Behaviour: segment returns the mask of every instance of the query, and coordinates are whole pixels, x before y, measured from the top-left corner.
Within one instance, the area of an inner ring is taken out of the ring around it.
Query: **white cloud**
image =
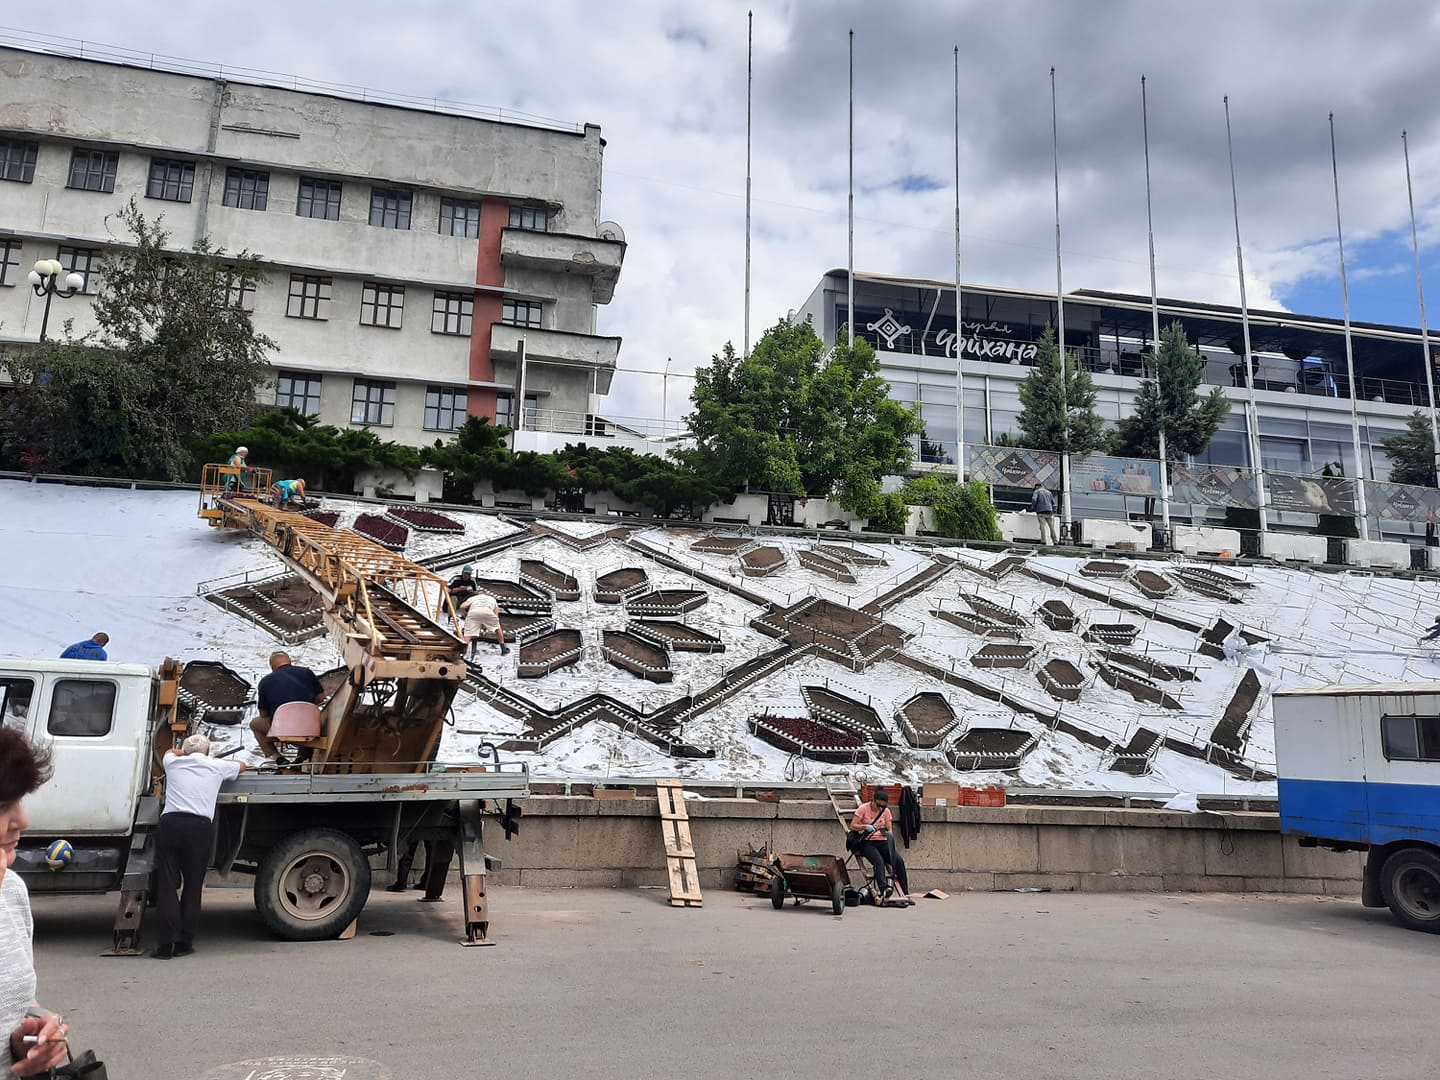
[[[953,44],[961,47],[963,263],[966,281],[1049,289],[1054,280],[1048,69],[1058,70],[1066,286],[1144,291],[1148,288],[1138,79],[1148,74],[1159,286],[1165,295],[1233,303],[1238,299],[1221,96],[1230,94],[1250,300],[1254,307],[1281,307],[1288,291],[1307,278],[1335,273],[1327,113],[1336,112],[1347,245],[1356,278],[1393,272],[1393,249],[1364,266],[1366,240],[1409,235],[1399,131],[1408,127],[1423,238],[1440,244],[1440,193],[1427,186],[1440,172],[1440,114],[1433,107],[1431,50],[1440,10],[1420,0],[1232,0],[1187,4],[1134,1],[968,3],[760,2],[755,4],[753,336],[807,296],[821,274],[846,259],[846,29],[856,29],[856,263],[860,269],[945,278],[953,269]],[[623,224],[631,244],[615,301],[600,314],[602,332],[623,334],[622,368],[687,371],[742,334],[746,6],[738,4],[531,2],[300,5],[256,0],[240,9],[75,0],[45,9],[45,32],[330,81],[499,106],[602,125],[607,140],[604,215]],[[659,415],[660,378],[620,375],[607,408],[615,415]],[[671,380],[669,412],[680,412],[684,384]]]

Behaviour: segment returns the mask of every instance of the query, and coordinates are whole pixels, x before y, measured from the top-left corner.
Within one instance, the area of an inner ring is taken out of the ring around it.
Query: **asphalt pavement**
[[[421,904],[410,894],[374,893],[354,940],[299,944],[272,940],[252,912],[246,889],[210,889],[196,955],[171,961],[100,957],[108,943],[114,898],[34,898],[40,1001],[65,1013],[76,1048],[96,1048],[114,1080],[368,1080],[612,1077],[628,1080],[735,1080],[748,1077],[1143,1078],[1413,1078],[1432,1076],[1440,1041],[1433,1004],[1440,996],[1440,937],[1403,931],[1386,914],[1338,899],[1134,894],[961,894],[906,910],[853,909],[836,919],[826,904],[774,910],[766,899],[713,891],[699,910],[670,909],[660,891],[492,889],[493,948],[461,949],[459,903]]]

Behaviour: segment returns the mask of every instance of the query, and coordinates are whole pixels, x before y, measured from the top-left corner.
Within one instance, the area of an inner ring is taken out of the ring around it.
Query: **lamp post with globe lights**
[[[76,271],[64,276],[64,287],[59,286],[61,275],[65,273],[65,268],[58,260],[38,260],[27,278],[37,295],[45,298],[39,341],[45,342],[52,299],[56,296],[67,300],[84,289],[85,277]]]

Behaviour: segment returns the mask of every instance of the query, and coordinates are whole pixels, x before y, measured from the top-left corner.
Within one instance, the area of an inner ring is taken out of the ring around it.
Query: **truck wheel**
[[[1411,847],[1396,852],[1386,860],[1381,875],[1381,889],[1384,900],[1398,922],[1410,929],[1440,934],[1440,856],[1428,850]]]
[[[310,828],[288,835],[268,851],[258,865],[254,889],[255,906],[265,924],[280,938],[297,941],[331,939],[337,937],[358,915],[368,899],[371,883],[370,863],[355,840],[345,832],[324,828]]]

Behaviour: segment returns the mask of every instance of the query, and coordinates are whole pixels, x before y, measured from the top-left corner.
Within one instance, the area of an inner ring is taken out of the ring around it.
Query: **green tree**
[[[231,255],[201,239],[192,250],[171,250],[162,219],[148,220],[132,200],[116,217],[130,241],[106,253],[101,269],[103,285],[93,304],[96,329],[78,338],[67,321],[63,340],[7,355],[5,364],[15,385],[8,409],[7,457],[21,455],[54,470],[175,480],[191,479],[191,445],[206,433],[242,426],[256,414],[255,393],[268,374],[267,353],[275,347],[233,298],[265,278],[260,260],[246,252]]]
[[[542,455],[529,451],[514,453],[507,445],[509,429],[491,424],[488,418],[470,416],[449,442],[436,441],[433,446],[422,449],[421,456],[425,463],[445,472],[444,494],[447,501],[465,504],[474,502],[474,487],[477,482],[488,479],[497,490],[519,490],[531,495],[541,495],[568,485],[570,481],[564,469],[553,455]]]
[[[1002,541],[996,510],[985,485],[977,481],[958,484],[931,473],[910,481],[902,492],[906,504],[932,507],[935,531],[942,536],[959,539],[990,541]]]
[[[202,463],[227,460],[237,445],[246,445],[250,450],[249,461],[257,466],[270,469],[275,479],[304,478],[310,487],[344,493],[354,492],[358,474],[371,469],[396,468],[412,476],[422,463],[419,450],[380,439],[369,429],[343,429],[321,424],[290,407],[266,412],[245,428],[212,433],[192,445],[190,475],[195,475]]]
[[[1048,324],[1039,340],[1037,361],[1020,385],[1019,392],[1022,408],[1018,418],[1018,442],[1027,448],[1084,455],[1098,449],[1103,439],[1103,420],[1095,410],[1096,394],[1092,380],[1073,354],[1066,353],[1062,370],[1061,351],[1057,346],[1053,329]]]
[[[1408,418],[1405,432],[1389,436],[1381,440],[1381,445],[1391,460],[1389,482],[1436,487],[1435,447],[1429,417],[1423,411],[1417,410]]]
[[[1121,420],[1113,431],[1110,441],[1110,452],[1126,456],[1158,458],[1160,433],[1165,435],[1167,460],[1203,453],[1230,410],[1230,404],[1221,388],[1215,387],[1202,397],[1197,391],[1204,378],[1204,358],[1189,342],[1178,319],[1162,331],[1159,350],[1155,355],[1154,377],[1142,380],[1135,399],[1133,414]]]
[[[697,441],[695,463],[718,483],[736,490],[742,487],[813,497],[833,497],[848,509],[861,514],[881,501],[880,478],[904,472],[912,460],[911,439],[923,429],[917,415],[891,399],[872,347],[862,339],[827,350],[809,323],[791,324],[782,320],[765,332],[748,359],[740,358],[729,343],[708,367],[697,370],[692,412],[687,421]]]

